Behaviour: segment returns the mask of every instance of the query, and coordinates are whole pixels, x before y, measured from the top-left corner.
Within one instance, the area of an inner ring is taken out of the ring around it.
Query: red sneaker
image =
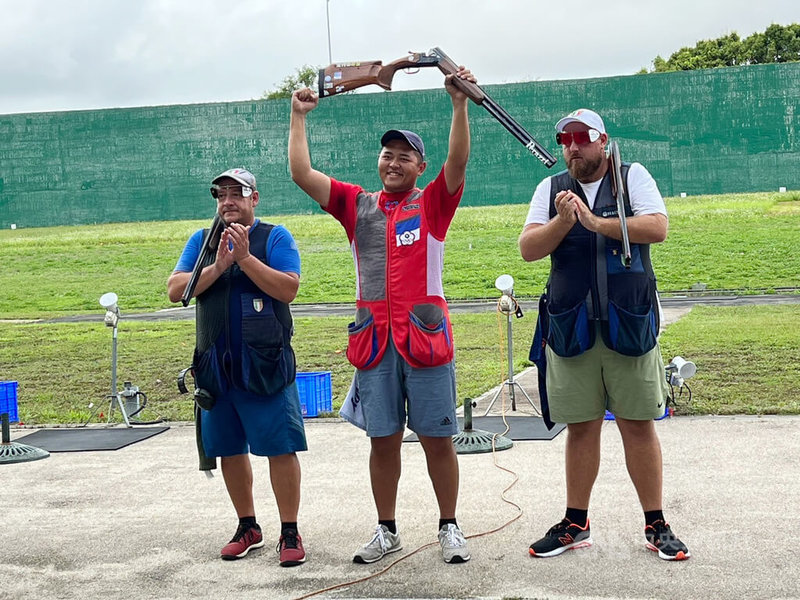
[[[250,550],[262,547],[264,543],[260,527],[256,525],[253,527],[240,524],[232,540],[225,546],[221,549],[221,558],[225,560],[234,560],[242,558],[247,555]]]
[[[301,536],[294,529],[288,529],[284,531],[279,540],[276,550],[279,554],[279,561],[280,566],[285,567],[297,566],[305,562],[306,558]]]

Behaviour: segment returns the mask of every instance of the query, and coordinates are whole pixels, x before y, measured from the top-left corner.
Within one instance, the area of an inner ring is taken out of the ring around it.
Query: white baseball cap
[[[226,177],[234,180],[244,186],[248,187],[252,190],[256,190],[256,180],[254,175],[246,169],[240,168],[232,168],[215,177],[212,181],[212,185],[215,184],[219,180]]]
[[[574,122],[579,122],[601,133],[606,133],[604,123],[601,117],[595,112],[589,109],[582,108],[576,110],[559,120],[555,127],[558,132],[563,131],[565,126]]]

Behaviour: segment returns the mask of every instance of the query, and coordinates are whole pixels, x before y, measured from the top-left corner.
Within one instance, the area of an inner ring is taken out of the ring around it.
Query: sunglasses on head
[[[570,146],[573,141],[578,145],[583,145],[597,141],[600,137],[601,133],[593,129],[588,129],[587,131],[565,132],[558,132],[556,135],[557,144],[566,146]]]
[[[246,198],[251,196],[253,191],[250,187],[241,185],[219,186],[215,184],[211,186],[210,191],[213,198],[218,199],[221,197],[226,197],[230,195],[234,197],[244,197]]]

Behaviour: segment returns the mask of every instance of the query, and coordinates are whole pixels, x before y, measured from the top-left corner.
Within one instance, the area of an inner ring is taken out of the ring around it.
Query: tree
[[[800,61],[800,24],[793,24],[786,26],[772,24],[762,33],[755,33],[743,40],[734,32],[713,40],[701,40],[693,48],[685,47],[675,52],[665,61],[660,55],[653,59],[653,70],[642,69],[639,73],[703,69],[742,65]]]
[[[773,24],[763,33],[753,34],[744,41],[745,53],[750,59],[750,64],[778,63],[800,61],[800,24],[795,24],[784,27]]]
[[[306,87],[311,87],[314,83],[319,69],[309,65],[305,65],[297,69],[296,74],[286,76],[281,84],[275,89],[271,91],[265,91],[262,96],[262,99],[267,99],[290,98],[294,91]]]

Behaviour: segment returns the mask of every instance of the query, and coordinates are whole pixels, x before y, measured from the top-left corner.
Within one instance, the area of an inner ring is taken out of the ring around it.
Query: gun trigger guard
[[[193,365],[182,370],[179,374],[177,380],[177,386],[181,394],[189,393],[185,380],[187,372],[192,371],[192,377],[194,377],[193,371]]]

